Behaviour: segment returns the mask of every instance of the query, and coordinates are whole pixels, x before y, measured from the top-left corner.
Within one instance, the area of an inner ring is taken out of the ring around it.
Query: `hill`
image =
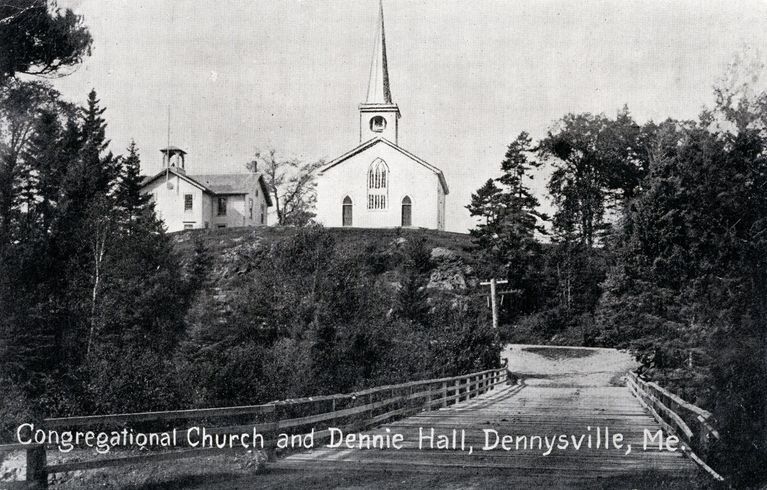
[[[400,238],[422,238],[430,248],[441,247],[454,251],[469,263],[473,262],[472,250],[473,244],[469,234],[433,230],[400,228],[375,229],[367,228],[325,228],[326,232],[333,236],[341,249],[351,251],[363,249],[369,245],[393,241]],[[189,252],[194,248],[193,241],[194,237],[200,237],[208,250],[213,253],[223,253],[246,242],[260,242],[269,243],[295,235],[300,229],[293,227],[249,227],[182,231],[170,234],[173,238],[179,252]]]
[[[373,266],[373,270],[379,273],[392,272],[391,260],[402,246],[409,241],[420,241],[431,256],[432,268],[429,280],[429,288],[447,290],[460,293],[477,286],[478,278],[489,274],[488,267],[477,258],[470,235],[436,230],[395,228],[387,229],[352,228],[325,228],[324,232],[333,239],[335,250],[343,257],[360,259],[366,261],[384,261],[377,267]],[[176,249],[187,261],[193,255],[196,241],[200,242],[212,257],[213,265],[210,277],[216,287],[226,289],[233,275],[241,275],[253,268],[252,258],[255,251],[268,249],[271,245],[294,237],[301,229],[293,227],[269,227],[247,228],[235,228],[181,231],[171,234]]]
[[[247,404],[324,393],[345,392],[378,385],[464,373],[497,365],[500,351],[497,333],[492,330],[484,298],[477,294],[479,278],[485,268],[474,256],[470,236],[456,233],[403,229],[326,229],[318,226],[303,228],[275,227],[188,231],[171,234],[173,244],[198,291],[185,318],[185,331],[174,362],[190,404],[204,406]]]

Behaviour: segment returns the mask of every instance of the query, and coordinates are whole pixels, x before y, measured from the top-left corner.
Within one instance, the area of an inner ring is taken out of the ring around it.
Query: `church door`
[[[408,227],[412,226],[412,205],[411,200],[409,196],[405,196],[402,201],[402,220],[401,218],[402,223],[401,226]]]
[[[348,196],[344,198],[342,206],[342,226],[347,227],[352,226],[352,213],[353,207],[352,200]]]

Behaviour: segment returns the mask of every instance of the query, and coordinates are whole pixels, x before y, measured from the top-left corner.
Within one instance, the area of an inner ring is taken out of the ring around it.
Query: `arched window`
[[[401,226],[406,227],[412,226],[412,204],[411,200],[409,196],[405,196],[402,200],[401,215]]]
[[[343,199],[342,208],[342,226],[347,227],[352,226],[353,221],[353,204],[351,199],[348,195]]]
[[[386,162],[379,158],[372,162],[369,168],[368,177],[368,209],[373,210],[380,210],[387,209],[389,178],[389,170]]]

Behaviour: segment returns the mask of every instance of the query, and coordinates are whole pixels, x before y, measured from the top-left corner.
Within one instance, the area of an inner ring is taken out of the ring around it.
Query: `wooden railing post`
[[[45,446],[41,445],[27,449],[26,454],[26,463],[27,467],[26,480],[32,483],[34,488],[43,489],[48,487],[48,479],[46,469],[47,462]]]
[[[366,427],[370,422],[370,420],[372,420],[374,413],[374,409],[371,407],[368,412],[368,420],[365,424]],[[368,404],[372,405],[373,401],[373,393],[368,394]]]
[[[453,404],[457,404],[460,400],[460,378],[456,379],[455,383],[454,396]]]
[[[432,387],[430,383],[428,386],[426,397],[425,406],[425,410],[430,412],[431,408],[432,396],[432,391],[431,393]]]
[[[442,408],[447,407],[447,392],[448,394],[447,386],[447,382],[443,380],[442,385]]]
[[[274,462],[277,458],[277,438],[272,434],[270,438],[265,438],[263,450],[267,462]],[[279,413],[280,407],[278,403],[273,412],[265,415],[264,418],[264,423],[278,423],[280,418]]]

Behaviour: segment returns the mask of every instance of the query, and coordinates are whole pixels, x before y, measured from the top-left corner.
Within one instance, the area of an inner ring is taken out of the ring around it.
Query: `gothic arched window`
[[[348,195],[343,199],[342,208],[342,226],[346,227],[348,226],[352,226],[353,214],[353,204],[351,199]]]
[[[368,175],[368,209],[373,210],[380,210],[387,209],[388,203],[389,171],[387,164],[380,158],[372,162],[369,168]]]
[[[401,215],[401,226],[406,227],[412,226],[412,202],[409,196],[405,196],[402,200]]]

